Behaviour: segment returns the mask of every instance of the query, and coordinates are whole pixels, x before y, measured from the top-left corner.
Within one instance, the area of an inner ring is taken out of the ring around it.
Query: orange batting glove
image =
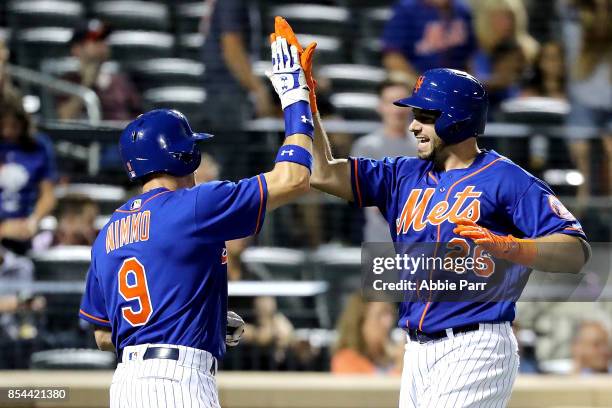
[[[313,77],[312,72],[312,65],[314,53],[317,43],[315,42],[309,44],[304,50],[298,41],[289,23],[283,18],[279,16],[275,16],[275,33],[274,37],[279,36],[285,38],[290,46],[295,45],[298,50],[301,66],[304,71],[306,81],[310,91],[309,95],[311,111],[314,114],[318,112],[315,90],[316,86],[316,82]]]
[[[495,257],[508,260],[526,266],[532,266],[537,256],[537,247],[535,241],[530,239],[520,239],[511,235],[505,236],[496,235],[486,228],[478,225],[472,220],[465,218],[461,218],[456,221],[457,226],[453,230],[454,233],[463,237],[472,239],[477,244],[485,248],[489,253]]]

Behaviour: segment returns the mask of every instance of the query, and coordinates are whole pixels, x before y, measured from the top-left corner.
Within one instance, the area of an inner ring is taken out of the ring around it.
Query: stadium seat
[[[187,59],[171,58],[162,58],[142,61],[134,64],[128,68],[136,85],[142,92],[152,88],[171,86],[193,86],[197,87],[202,85],[202,80],[204,72],[204,66],[202,63]]]
[[[202,87],[171,86],[149,89],[143,95],[143,102],[145,106],[145,110],[160,108],[176,109],[185,114],[189,118],[193,128],[200,128],[204,118],[204,113],[202,106],[206,99],[206,93]]]
[[[317,47],[314,59],[314,63],[318,66],[332,64],[346,63],[349,57],[347,49],[343,49],[342,42],[338,37],[318,35],[302,34],[296,34],[304,46],[313,42],[317,42]],[[263,60],[270,60],[270,49],[269,42],[265,41],[262,45],[263,46],[261,56]]]
[[[382,66],[382,43],[380,38],[376,37],[370,38],[365,38],[358,41],[353,52],[354,58],[356,63],[377,66]]]
[[[195,33],[199,32],[200,23],[204,15],[206,15],[210,12],[209,8],[203,0],[195,2],[183,4],[178,6],[176,11],[175,22],[176,32],[180,34],[185,33]]]
[[[145,60],[155,58],[167,58],[172,56],[174,45],[174,37],[170,34],[158,32],[132,31],[115,31],[108,37],[108,41],[111,47],[113,58],[122,63],[127,63]]]
[[[295,4],[291,5],[284,5],[272,8],[268,17],[268,22],[273,24],[273,20],[274,16],[284,16],[290,23],[295,32],[316,35],[321,35],[337,37],[344,39],[348,34],[350,26],[350,12],[345,8],[341,7],[312,4]]]
[[[7,7],[7,15],[8,25],[14,29],[20,29],[34,27],[75,27],[84,16],[84,8],[79,2],[62,0],[12,0]]]
[[[62,77],[69,74],[74,74],[78,72],[80,63],[76,57],[69,56],[71,57],[55,58],[47,59],[41,62],[41,71],[47,74],[52,75],[56,77]]]
[[[181,58],[185,58],[200,61],[202,58],[202,47],[206,38],[200,33],[192,33],[190,34],[184,34],[179,36],[178,41],[178,54]]]
[[[6,42],[4,43],[9,44],[11,39],[11,35],[12,33],[10,29],[5,27],[0,27],[0,40]]]
[[[298,280],[304,278],[304,266],[306,259],[304,251],[294,249],[275,247],[249,247],[242,252],[240,259],[247,269],[262,280]]]
[[[378,38],[382,35],[385,24],[392,17],[392,10],[387,7],[377,7],[375,8],[370,8],[362,10],[359,14],[360,32],[360,36],[363,38]]]
[[[69,55],[70,50],[67,45],[72,36],[72,29],[61,27],[40,27],[38,28],[31,28],[20,30],[16,35],[15,45],[18,64],[31,68],[38,69],[41,61],[45,59],[62,57]]]
[[[108,23],[113,29],[120,30],[133,30],[168,31],[170,27],[170,21],[168,7],[163,3],[149,1],[127,0],[113,0],[109,1],[101,1],[94,4],[93,9],[94,16]]]
[[[378,102],[379,100],[377,95],[369,93],[346,92],[344,93],[331,94],[330,100],[332,104],[342,117],[348,120],[380,120],[377,110]]]
[[[329,289],[326,294],[327,300],[325,303],[328,309],[327,315],[336,320],[340,315],[345,299],[353,293],[361,288],[361,248],[357,247],[343,247],[332,245],[320,247],[309,259],[314,263],[314,278],[327,281],[329,285]],[[325,327],[334,327],[336,322],[332,320],[323,325]]]
[[[385,79],[386,73],[384,69],[377,67],[364,65],[350,64],[336,64],[321,67],[317,74],[330,80],[333,92],[369,92],[376,93],[378,85]]]
[[[32,354],[30,368],[41,370],[90,370],[94,369],[107,370],[115,369],[116,363],[116,358],[114,353],[91,349],[71,349],[56,349],[36,352]]]
[[[35,266],[35,279],[47,281],[84,281],[90,262],[91,257],[90,254],[91,248],[84,246],[57,246],[44,251],[40,251],[32,253],[32,259]]]

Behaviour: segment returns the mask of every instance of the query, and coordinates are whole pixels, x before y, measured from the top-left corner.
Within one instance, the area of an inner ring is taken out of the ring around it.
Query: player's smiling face
[[[444,147],[444,143],[440,137],[436,134],[435,127],[435,122],[439,116],[437,113],[415,108],[413,109],[414,119],[410,124],[409,129],[415,136],[417,140],[417,155],[420,159],[427,160],[433,160],[438,152]]]

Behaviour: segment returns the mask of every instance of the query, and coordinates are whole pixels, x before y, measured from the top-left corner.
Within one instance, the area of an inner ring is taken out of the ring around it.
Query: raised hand
[[[272,33],[270,38],[271,42],[272,65],[272,69],[266,73],[280,99],[283,110],[289,106],[301,101],[309,103],[309,91],[304,72],[300,65],[298,51],[295,45],[290,46],[285,38]]]

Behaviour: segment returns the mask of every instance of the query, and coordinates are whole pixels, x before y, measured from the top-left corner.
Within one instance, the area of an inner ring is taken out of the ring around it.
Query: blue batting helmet
[[[427,70],[418,78],[411,96],[394,102],[398,106],[410,107],[430,111],[434,111],[440,114],[435,123],[435,131],[445,143],[450,144],[458,143],[468,138],[483,134],[487,118],[488,102],[488,97],[483,85],[474,77],[462,71],[444,68]]]
[[[209,139],[212,135],[193,132],[185,116],[176,110],[156,109],[141,115],[126,126],[120,137],[119,146],[120,154],[130,180],[134,180],[152,173],[165,173],[173,176],[180,177],[193,173],[199,165],[201,160],[201,153],[195,141]]]

